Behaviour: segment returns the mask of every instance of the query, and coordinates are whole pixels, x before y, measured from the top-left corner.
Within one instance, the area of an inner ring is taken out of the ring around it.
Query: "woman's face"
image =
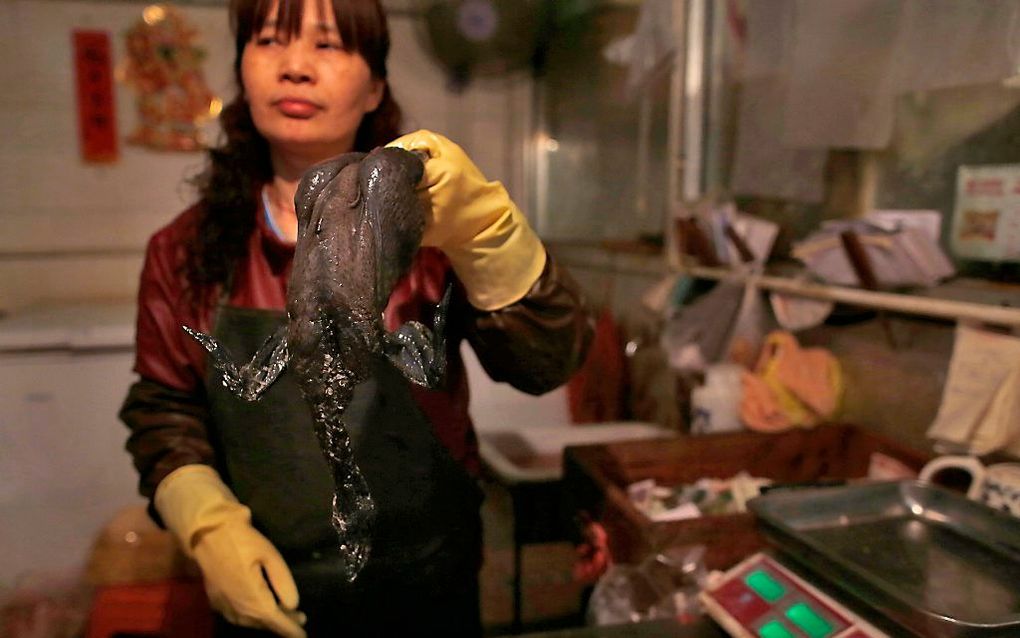
[[[277,2],[270,10],[262,30],[253,34],[242,53],[241,76],[255,126],[268,141],[274,151],[301,156],[315,162],[353,149],[356,132],[364,115],[374,110],[381,100],[384,83],[373,77],[365,60],[359,53],[345,51],[329,3],[305,0],[300,33],[290,39],[283,30],[277,31]]]

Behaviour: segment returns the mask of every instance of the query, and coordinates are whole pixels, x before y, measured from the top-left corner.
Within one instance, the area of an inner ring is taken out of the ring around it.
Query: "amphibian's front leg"
[[[388,358],[410,381],[419,385],[431,388],[437,387],[445,374],[446,364],[446,351],[445,326],[452,287],[448,287],[436,309],[433,330],[414,320],[404,324],[395,332],[386,334],[384,347]]]
[[[209,352],[212,365],[222,372],[224,386],[236,396],[249,401],[257,400],[275,381],[286,366],[289,359],[288,345],[286,335],[287,329],[284,325],[268,338],[248,363],[240,366],[234,361],[230,353],[213,337],[185,326],[181,327]]]

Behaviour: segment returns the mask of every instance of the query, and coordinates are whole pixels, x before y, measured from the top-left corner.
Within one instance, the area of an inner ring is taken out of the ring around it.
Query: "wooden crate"
[[[565,455],[565,483],[571,507],[600,521],[608,532],[615,561],[634,564],[654,550],[670,546],[705,544],[708,568],[725,570],[766,545],[756,529],[752,514],[715,515],[680,521],[654,522],[637,510],[627,497],[626,485],[652,477],[661,485],[691,484],[703,477],[728,478],[743,470],[754,476],[769,478],[779,482],[812,482],[866,477],[872,453],[879,452],[898,460],[915,471],[920,469],[930,457],[857,425],[829,424],[808,430],[798,429],[772,435],[747,432],[685,437],[668,440],[627,442],[604,445],[567,448]]]

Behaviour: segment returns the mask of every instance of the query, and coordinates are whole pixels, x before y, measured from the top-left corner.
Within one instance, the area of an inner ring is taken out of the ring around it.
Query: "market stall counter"
[[[890,467],[906,473],[917,473],[930,457],[857,425],[827,424],[811,429],[796,429],[774,434],[745,432],[679,437],[668,440],[622,442],[566,448],[564,455],[564,487],[573,510],[601,523],[607,532],[609,549],[616,563],[637,563],[654,551],[676,546],[705,545],[705,567],[724,571],[766,546],[751,513],[712,513],[680,520],[653,520],[628,497],[628,487],[651,478],[660,486],[692,485],[705,478],[726,479],[741,474],[769,480],[775,485],[817,485],[852,481],[889,471]]]

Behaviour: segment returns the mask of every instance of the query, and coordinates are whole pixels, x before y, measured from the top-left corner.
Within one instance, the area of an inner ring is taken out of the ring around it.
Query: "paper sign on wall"
[[[108,32],[76,30],[73,34],[73,47],[76,78],[80,141],[82,157],[85,162],[104,163],[116,161],[118,157],[118,148],[113,87],[111,46]]]
[[[951,246],[955,255],[964,258],[995,261],[1020,261],[1020,165],[995,165],[991,166],[961,166],[958,171],[956,201],[951,238]]]

